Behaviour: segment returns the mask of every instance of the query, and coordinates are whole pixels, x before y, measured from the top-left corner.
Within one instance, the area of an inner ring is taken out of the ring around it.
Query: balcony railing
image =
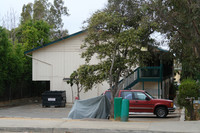
[[[162,71],[160,66],[156,67],[139,67],[132,72],[132,74],[128,75],[125,79],[121,80],[118,85],[119,88],[129,89],[135,85],[137,83],[141,81],[160,81],[162,76]]]
[[[161,67],[143,67],[138,69],[139,73],[139,78],[160,78],[162,76],[161,73],[162,75],[161,71]]]

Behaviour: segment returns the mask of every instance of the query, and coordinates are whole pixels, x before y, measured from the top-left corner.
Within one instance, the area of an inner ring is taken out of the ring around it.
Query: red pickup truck
[[[173,112],[175,111],[175,107],[172,100],[158,99],[157,99],[150,95],[147,91],[141,90],[120,90],[118,96],[118,97],[122,97],[124,99],[129,99],[129,112],[143,112],[154,113],[157,117],[162,118],[163,118],[167,116],[169,112]],[[111,98],[111,94],[110,90],[109,90],[105,92],[105,94],[110,101]]]

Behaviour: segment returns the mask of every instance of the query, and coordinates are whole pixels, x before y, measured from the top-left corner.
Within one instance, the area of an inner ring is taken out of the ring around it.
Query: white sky
[[[64,27],[65,30],[66,28],[69,32],[69,34],[71,34],[79,31],[82,30],[83,22],[89,18],[93,13],[99,9],[100,9],[104,8],[107,3],[107,0],[64,0],[65,4],[65,5],[68,9],[70,16],[67,16],[63,17]],[[3,24],[3,21],[1,20],[6,20],[6,18],[9,18],[4,16],[11,16],[8,14],[8,15],[6,14],[12,12],[14,11],[16,15],[16,24],[19,24],[21,11],[24,4],[28,4],[30,2],[34,3],[34,0],[0,0],[1,1],[0,16],[0,26],[2,26]],[[156,39],[159,42],[163,41],[164,39],[162,35],[155,33],[157,34],[152,35],[152,37]],[[7,28],[6,25],[12,25],[8,23],[11,20],[8,20],[4,25]],[[167,49],[169,48],[166,46],[162,46],[162,48]],[[53,0],[47,0],[52,3],[53,3]],[[166,44],[166,43],[167,42],[163,43]]]
[[[88,19],[93,13],[99,9],[100,9],[104,8],[107,3],[107,0],[63,0],[65,1],[65,5],[68,9],[70,16],[64,17],[63,20],[64,24],[64,28],[68,30],[70,35],[71,34],[77,32],[81,30],[82,30],[83,22],[84,21]],[[28,3],[31,2],[32,2],[33,4],[34,0],[0,0],[1,1],[0,16],[0,25],[2,25],[2,19],[4,18],[5,21],[5,16],[10,16],[6,14],[9,13],[13,11],[16,13],[16,20],[18,25],[20,18],[20,14],[22,10],[23,5]],[[49,0],[49,2],[53,2],[53,0]]]

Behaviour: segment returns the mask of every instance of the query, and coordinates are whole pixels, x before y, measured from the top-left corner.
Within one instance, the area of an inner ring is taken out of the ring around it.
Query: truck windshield
[[[148,97],[152,99],[156,99],[154,97],[147,92],[145,92]]]

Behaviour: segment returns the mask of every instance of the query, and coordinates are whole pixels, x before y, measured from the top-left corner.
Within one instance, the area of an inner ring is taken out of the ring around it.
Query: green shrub
[[[184,106],[188,112],[190,119],[193,120],[195,119],[193,105],[192,106],[192,101],[190,100],[186,100],[186,98],[189,98],[194,97],[196,99],[200,96],[199,91],[200,86],[199,85],[195,80],[191,79],[187,79],[182,81],[180,86],[179,87],[178,103],[180,106]]]

